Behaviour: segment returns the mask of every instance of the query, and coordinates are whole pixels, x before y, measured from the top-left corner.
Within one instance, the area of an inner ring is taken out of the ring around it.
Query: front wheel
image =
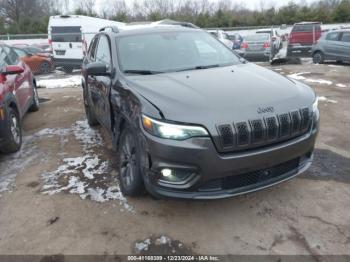
[[[323,53],[319,52],[317,52],[313,54],[313,62],[316,64],[322,64],[324,61],[324,57]]]
[[[119,168],[119,175],[120,187],[123,194],[130,196],[136,196],[140,195],[143,191],[143,181],[141,173],[141,166],[140,149],[138,145],[136,140],[136,136],[130,127],[126,127],[122,132],[120,139],[118,154],[119,158],[118,164]]]
[[[34,112],[39,110],[40,106],[40,104],[38,92],[36,87],[34,84],[33,89],[33,99],[31,107],[30,107],[29,111]]]
[[[93,127],[98,125],[98,122],[96,117],[93,111],[90,106],[88,96],[88,94],[85,86],[83,89],[84,107],[86,115],[87,120],[90,127]]]
[[[16,110],[12,108],[8,108],[7,113],[7,122],[5,125],[5,138],[7,143],[1,148],[1,152],[6,153],[13,153],[19,150],[22,144],[22,132],[19,115]]]

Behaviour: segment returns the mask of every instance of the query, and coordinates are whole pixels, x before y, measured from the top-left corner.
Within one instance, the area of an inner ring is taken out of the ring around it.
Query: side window
[[[13,49],[16,54],[20,57],[24,57],[28,54],[26,52],[20,49],[15,48]]]
[[[341,39],[342,42],[346,42],[350,43],[350,32],[344,32]]]
[[[7,54],[7,60],[9,65],[14,65],[18,63],[19,61],[19,57],[12,48],[11,48],[7,46],[3,46],[3,48]]]
[[[88,55],[92,61],[93,59],[94,61],[95,57],[96,45],[98,41],[98,37],[94,37],[96,38],[93,38],[90,44],[88,51]]]
[[[326,40],[331,41],[338,41],[339,34],[338,32],[335,32],[327,34],[326,39]]]
[[[0,46],[0,70],[4,67],[8,65],[9,65],[9,61],[7,55],[7,54],[4,49],[4,48]]]
[[[96,61],[99,62],[106,64],[109,66],[111,66],[111,55],[110,51],[109,42],[107,37],[103,35],[101,35],[100,40],[99,38],[96,54]]]

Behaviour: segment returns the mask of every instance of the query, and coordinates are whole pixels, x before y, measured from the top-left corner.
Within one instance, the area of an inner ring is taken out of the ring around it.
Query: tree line
[[[0,0],[0,34],[5,34],[46,33],[49,16],[68,13],[98,17],[124,22],[147,21],[155,21],[167,18],[175,20],[191,22],[201,27],[224,27],[247,26],[263,26],[272,25],[291,24],[302,21],[319,21],[325,23],[350,22],[350,0],[324,0],[316,1],[310,4],[298,4],[292,1],[285,5],[278,8],[266,5],[266,1],[262,0],[259,6],[254,10],[249,9],[242,4],[231,0],[220,0],[215,2],[208,0],[135,0],[131,2],[124,0],[107,0],[102,4],[97,12],[96,2],[93,0],[72,0]]]

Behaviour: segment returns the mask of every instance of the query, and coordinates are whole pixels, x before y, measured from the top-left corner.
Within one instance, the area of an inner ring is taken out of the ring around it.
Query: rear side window
[[[82,36],[81,27],[77,26],[73,26],[69,27],[51,27],[51,37],[53,42],[82,42]]]
[[[292,30],[292,32],[313,32],[313,30],[317,31],[321,31],[321,28],[319,24],[297,24],[296,26],[295,24]]]
[[[23,57],[27,55],[28,54],[24,51],[20,49],[15,48],[13,49],[19,57]]]
[[[9,63],[7,64],[12,65],[18,64],[19,60],[19,57],[15,51],[11,48],[7,46],[4,46],[3,48],[7,54],[7,59]]]
[[[7,54],[3,48],[3,47],[0,46],[0,70],[4,69],[2,68],[4,67],[11,64],[11,62],[10,62],[8,57]]]
[[[326,39],[326,40],[333,41],[338,41],[339,37],[339,33],[338,32],[335,32],[327,34]]]
[[[349,44],[350,40],[350,32],[344,32],[341,39],[342,42],[348,42]]]
[[[109,67],[111,64],[111,56],[109,42],[107,37],[103,35],[101,35],[101,36],[98,43],[96,54],[96,61],[102,63],[107,64]]]

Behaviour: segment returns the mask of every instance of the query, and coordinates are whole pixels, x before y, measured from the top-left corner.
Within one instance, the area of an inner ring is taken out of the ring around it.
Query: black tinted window
[[[106,36],[102,35],[99,40],[96,53],[96,61],[99,62],[109,65],[111,65],[111,56],[110,51],[109,42]]]
[[[350,42],[350,32],[344,32],[342,36],[342,37],[341,41],[346,42]]]
[[[77,26],[74,26],[70,27],[51,27],[51,37],[53,42],[82,42],[82,40],[81,27]]]
[[[339,33],[337,32],[332,32],[334,33],[330,33],[326,36],[326,40],[333,41],[337,41],[339,37]]]

